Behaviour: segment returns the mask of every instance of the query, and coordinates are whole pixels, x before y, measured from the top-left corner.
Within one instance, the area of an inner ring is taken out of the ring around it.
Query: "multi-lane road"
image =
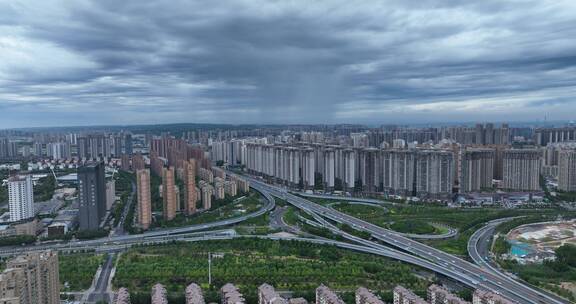
[[[312,202],[304,198],[289,193],[284,189],[267,184],[255,179],[249,178],[254,188],[263,193],[269,193],[287,201],[298,208],[310,213],[314,213],[338,223],[344,223],[358,230],[370,233],[374,238],[409,254],[429,261],[444,269],[443,273],[474,288],[482,288],[495,292],[520,303],[567,303],[562,298],[542,292],[505,276],[446,253],[401,235],[393,231],[369,223],[327,207]]]
[[[301,192],[298,195],[306,197],[334,200],[341,201],[348,201],[349,204],[362,204],[372,206],[377,206],[386,209],[385,205],[399,205],[398,203],[390,202],[384,202],[379,200],[366,198],[355,198],[339,196],[324,194],[312,194]],[[445,227],[449,230],[445,233],[441,234],[424,234],[398,233],[403,235],[412,239],[431,240],[445,239],[454,237],[459,233],[456,229],[449,227]]]

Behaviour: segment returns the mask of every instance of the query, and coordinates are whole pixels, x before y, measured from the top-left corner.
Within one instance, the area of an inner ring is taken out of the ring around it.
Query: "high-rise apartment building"
[[[490,292],[482,290],[476,290],[473,294],[473,299],[472,303],[475,304],[510,304],[515,303],[505,298],[500,295]]]
[[[219,177],[223,179],[226,179],[226,171],[224,169],[217,167],[212,167],[213,176],[215,177]]]
[[[170,220],[174,219],[176,215],[177,205],[177,198],[175,188],[175,176],[174,167],[170,167],[165,169],[164,167],[162,176],[163,184],[163,216],[165,220]]]
[[[461,168],[460,177],[460,192],[464,193],[467,192],[479,191],[483,189],[487,189],[492,187],[494,168],[495,152],[491,149],[466,149],[461,152],[461,160],[460,164]]]
[[[126,154],[122,154],[121,157],[121,169],[125,171],[130,171],[131,169],[131,165],[130,156]]]
[[[99,229],[101,221],[106,211],[106,190],[104,164],[100,162],[92,162],[78,168],[79,203],[79,214],[80,230],[95,230]]]
[[[214,181],[214,176],[211,170],[205,169],[206,168],[201,168],[198,170],[199,176],[200,178],[205,181],[209,183],[213,183]]]
[[[275,290],[274,287],[268,284],[263,284],[258,287],[258,304],[288,304],[288,301],[280,296]]]
[[[26,175],[24,176],[13,176],[8,179],[8,189],[9,203],[10,221],[18,221],[34,217],[35,215],[34,205],[33,186],[31,175]]]
[[[184,163],[184,170],[185,202],[184,210],[187,215],[195,214],[197,210],[196,206],[197,200],[196,186],[195,179],[196,167],[196,163],[194,159],[190,159]]]
[[[138,223],[142,229],[147,230],[150,226],[152,218],[151,203],[150,178],[150,169],[142,169],[137,171],[136,170],[137,186],[137,197],[138,201],[137,210],[137,219]]]
[[[115,190],[115,179],[114,181],[113,179],[106,182],[106,210],[110,210],[116,199]]]
[[[16,142],[11,141],[7,138],[0,138],[0,159],[5,158],[13,158],[18,156],[18,146]]]
[[[47,156],[51,157],[56,160],[67,159],[71,157],[71,148],[69,143],[65,142],[56,142],[54,143],[48,143],[46,146]]]
[[[394,288],[393,293],[393,303],[396,304],[428,304],[425,300],[421,298],[416,295],[411,291],[401,286],[398,286]]]
[[[168,304],[167,293],[166,288],[161,284],[156,284],[152,287],[151,298],[151,304]]]
[[[414,151],[398,150],[384,150],[381,157],[382,165],[382,183],[385,191],[404,195],[412,195],[414,188],[415,172],[416,154]]]
[[[563,142],[572,141],[576,140],[576,127],[572,127],[552,128],[543,128],[535,130],[535,142],[541,146],[545,146],[551,143]]]
[[[328,191],[334,190],[335,184],[335,177],[336,179],[335,171],[335,153],[334,149],[325,149],[324,154],[323,162],[324,160],[323,169],[324,188]]]
[[[200,286],[194,283],[192,283],[187,286],[185,290],[185,294],[186,304],[205,304],[205,301],[202,290]]]
[[[208,210],[212,208],[211,207],[212,196],[214,193],[214,188],[210,185],[205,182],[206,181],[201,181],[199,184],[201,192],[201,197],[203,208],[204,210]]]
[[[130,155],[134,154],[133,153],[133,144],[132,135],[130,134],[125,134],[124,137],[124,153]]]
[[[431,150],[429,151],[418,151],[416,159],[416,194],[419,196],[444,196],[452,194],[453,182],[454,164],[453,153],[448,151],[437,151]]]
[[[427,294],[427,299],[430,304],[470,304],[470,303],[458,297],[439,285],[434,284],[428,287]]]
[[[539,182],[540,172],[541,152],[536,149],[510,149],[503,152],[503,183],[502,187],[505,189],[519,191],[536,191],[540,190]]]
[[[5,302],[4,298],[9,298],[7,302],[11,303],[26,304],[60,304],[60,293],[59,270],[58,257],[57,252],[47,251],[41,252],[33,252],[18,256],[6,263],[6,269],[0,277],[0,289],[5,292],[7,285],[12,287],[9,294],[2,293],[0,302]]]
[[[0,303],[5,304],[19,304],[24,303],[28,300],[26,296],[27,292],[27,285],[24,276],[23,271],[20,269],[9,268],[0,273]]]
[[[132,156],[132,169],[133,171],[145,169],[145,161],[143,155],[139,153],[137,153]]]
[[[324,285],[320,285],[316,290],[316,304],[344,304],[344,302],[336,293],[326,286]]]
[[[224,187],[225,193],[232,197],[235,197],[237,194],[237,186],[236,182],[232,181],[225,181],[224,183]]]
[[[567,150],[560,150],[558,158],[558,189],[562,191],[568,192],[572,192],[576,191],[576,150],[572,149]]]
[[[114,304],[130,304],[130,295],[127,288],[126,288],[123,287],[118,290]]]
[[[362,287],[361,287],[356,290],[355,297],[355,303],[358,304],[384,304],[384,303],[381,299],[366,288]]]
[[[355,185],[356,179],[356,154],[354,150],[350,149],[346,149],[342,151],[343,163],[344,167],[343,170],[343,188],[349,191],[353,190]]]

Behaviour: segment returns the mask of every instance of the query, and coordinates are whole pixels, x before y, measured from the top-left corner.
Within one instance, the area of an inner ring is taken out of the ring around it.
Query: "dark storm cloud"
[[[574,97],[576,85],[576,29],[573,25],[576,18],[576,6],[573,1],[448,1],[444,0],[367,2],[363,1],[220,1],[212,3],[201,1],[54,1],[13,1],[0,4],[0,107],[5,114],[0,127],[35,125],[188,122],[304,122],[308,123],[418,121],[507,119],[514,120],[536,119],[546,115],[560,119],[570,119],[576,108]]]

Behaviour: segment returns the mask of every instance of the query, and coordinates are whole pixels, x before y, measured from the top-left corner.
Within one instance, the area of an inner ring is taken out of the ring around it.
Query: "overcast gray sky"
[[[17,1],[0,1],[0,127],[191,122],[240,123],[377,123],[461,121],[520,121],[550,119],[567,120],[576,118],[576,0],[472,0],[310,1],[219,0],[215,1],[69,0],[63,1],[43,0]]]

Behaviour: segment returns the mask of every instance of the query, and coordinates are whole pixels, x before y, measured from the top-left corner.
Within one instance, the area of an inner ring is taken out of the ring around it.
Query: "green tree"
[[[558,262],[561,263],[572,266],[572,267],[576,267],[576,245],[568,244],[564,244],[555,250],[556,255],[557,259]]]

